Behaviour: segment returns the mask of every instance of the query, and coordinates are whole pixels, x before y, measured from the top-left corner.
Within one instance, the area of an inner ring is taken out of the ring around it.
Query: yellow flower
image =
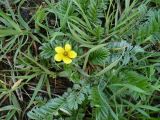
[[[57,53],[54,57],[55,61],[59,61],[58,62],[62,61],[66,64],[70,64],[72,62],[72,58],[73,60],[77,55],[77,53],[76,52],[72,50],[72,48],[70,44],[66,44],[64,48],[59,46],[55,48],[56,53]]]

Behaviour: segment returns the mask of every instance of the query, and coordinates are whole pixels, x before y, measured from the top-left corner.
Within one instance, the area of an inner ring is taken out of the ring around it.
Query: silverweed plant
[[[55,48],[56,53],[57,53],[54,57],[55,60],[59,62],[63,60],[64,63],[67,64],[69,64],[73,61],[71,60],[77,56],[77,53],[76,52],[72,50],[72,46],[70,44],[66,44],[64,48],[63,48],[59,46]]]
[[[0,0],[0,120],[159,120],[160,116],[160,100],[159,96],[160,88],[160,4],[159,0]]]

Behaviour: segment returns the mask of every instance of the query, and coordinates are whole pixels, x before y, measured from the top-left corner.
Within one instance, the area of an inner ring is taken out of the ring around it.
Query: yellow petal
[[[69,64],[73,61],[68,57],[63,57],[63,61],[65,64]]]
[[[65,51],[70,51],[72,48],[70,44],[66,44],[65,47]]]
[[[56,47],[55,50],[57,53],[64,53],[64,48],[60,47]]]
[[[55,61],[59,61],[58,62],[62,61],[64,56],[62,55],[64,54],[56,54],[54,57]]]
[[[69,58],[73,58],[77,57],[77,53],[74,51],[70,51],[69,53],[68,51],[68,56]]]

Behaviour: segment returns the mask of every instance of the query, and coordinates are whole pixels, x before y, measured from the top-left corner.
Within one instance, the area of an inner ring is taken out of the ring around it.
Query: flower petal
[[[56,47],[55,50],[57,53],[64,53],[64,48],[60,47]]]
[[[74,51],[69,51],[68,54],[69,59],[70,58],[74,58],[77,57],[77,53]]]
[[[68,57],[63,57],[63,61],[65,64],[69,64],[73,61]]]
[[[62,55],[64,54],[56,54],[54,57],[55,61],[59,61],[58,62],[62,61],[64,56]]]
[[[66,44],[65,47],[65,51],[70,51],[72,48],[70,44]]]

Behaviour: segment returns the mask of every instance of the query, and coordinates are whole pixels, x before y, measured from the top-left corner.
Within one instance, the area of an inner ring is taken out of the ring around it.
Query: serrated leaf
[[[52,47],[50,43],[44,43],[43,46],[40,47],[41,51],[42,50],[40,54],[41,56],[42,57],[46,59],[47,59],[52,57],[54,53],[54,49]]]
[[[67,101],[69,106],[67,106],[71,109],[75,109],[74,110],[78,109],[78,105],[81,104],[83,104],[81,103],[85,100],[84,93],[79,92],[81,93],[76,94],[78,93],[72,93],[68,96],[70,97],[67,97]]]
[[[110,53],[108,49],[104,48],[100,48],[102,49],[99,49],[91,53],[89,57],[89,61],[93,63],[94,64],[98,64],[103,65],[105,61]]]

